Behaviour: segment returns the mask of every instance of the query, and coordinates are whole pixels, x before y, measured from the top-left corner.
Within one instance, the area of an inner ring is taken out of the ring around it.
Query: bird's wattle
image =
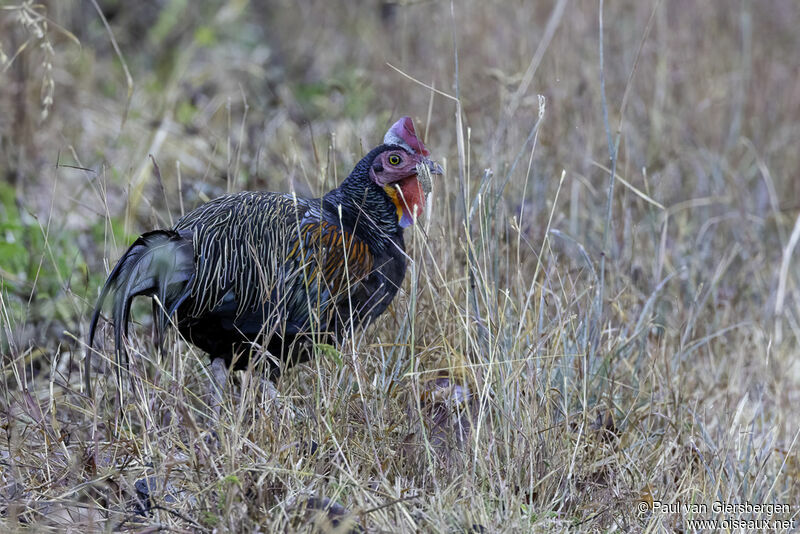
[[[416,217],[420,217],[425,206],[425,194],[421,185],[416,175],[412,175],[392,184],[383,187],[395,205],[398,217],[399,224],[402,228],[406,228],[414,223],[414,213],[416,209]]]

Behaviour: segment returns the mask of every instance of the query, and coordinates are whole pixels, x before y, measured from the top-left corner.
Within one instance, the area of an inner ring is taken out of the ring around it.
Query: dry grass
[[[255,3],[101,2],[108,31],[91,2],[3,5],[0,14],[0,169],[7,182],[0,190],[0,315],[3,385],[0,394],[0,530],[9,531],[173,530],[178,531],[305,531],[328,528],[312,509],[335,501],[342,533],[357,523],[369,532],[690,531],[690,518],[768,518],[763,514],[638,513],[638,503],[787,503],[789,511],[773,517],[799,521],[800,300],[796,220],[800,206],[800,8],[794,3],[609,2],[603,9],[603,77],[600,72],[598,4],[591,2],[370,2],[341,5],[319,1]],[[110,352],[103,350],[93,398],[85,396],[81,374],[88,312],[108,268],[137,233],[172,222],[181,212],[228,190],[271,189],[317,195],[338,182],[395,117],[412,113],[436,159],[446,162],[447,176],[435,182],[430,212],[407,236],[412,263],[402,293],[381,321],[342,348],[321,347],[318,358],[287,373],[271,391],[253,369],[236,375],[217,422],[202,393],[209,379],[205,357],[174,336],[163,362],[154,354],[147,325],[138,325],[130,346],[133,378],[123,392],[124,410],[117,410]],[[162,181],[153,174],[150,153],[160,165]]]

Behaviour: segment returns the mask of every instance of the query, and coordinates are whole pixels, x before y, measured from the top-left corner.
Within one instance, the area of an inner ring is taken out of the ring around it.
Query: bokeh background
[[[800,7],[796,2],[586,1],[313,1],[63,0],[38,3],[6,0],[0,4],[0,341],[3,370],[0,522],[58,529],[66,523],[118,525],[129,516],[135,479],[164,472],[167,452],[190,440],[174,428],[139,448],[148,417],[130,424],[123,444],[111,410],[85,398],[80,379],[88,314],[112,262],[141,231],[170,225],[183,212],[226,192],[257,188],[317,196],[337,184],[400,115],[411,115],[446,175],[435,183],[431,208],[412,239],[416,265],[390,315],[364,334],[347,358],[333,357],[289,375],[277,388],[288,397],[310,387],[317,399],[295,419],[254,423],[248,435],[263,454],[228,448],[177,477],[191,497],[169,502],[181,515],[157,511],[158,520],[177,528],[310,529],[293,515],[298,495],[327,496],[342,503],[368,531],[519,531],[532,528],[687,528],[683,514],[636,514],[636,502],[711,500],[789,503],[794,517],[800,509],[797,458],[800,304],[796,219],[800,208]],[[337,443],[329,455],[309,466],[289,443]],[[437,384],[446,390],[444,405],[428,393]],[[611,165],[618,176],[608,212]],[[202,355],[191,360],[195,375],[202,374]],[[321,425],[320,420],[343,421],[341,428]],[[235,475],[237,491],[222,491]],[[115,459],[98,459],[98,447]],[[84,430],[94,413],[94,433]]]

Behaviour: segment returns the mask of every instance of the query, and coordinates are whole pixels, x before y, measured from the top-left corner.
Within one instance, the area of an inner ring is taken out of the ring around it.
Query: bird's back
[[[187,303],[191,303],[191,315],[199,315],[217,308],[227,299],[235,298],[237,314],[253,309],[266,300],[282,269],[292,240],[292,230],[303,217],[311,201],[286,194],[267,192],[243,192],[220,197],[200,206],[180,219],[175,226],[175,230],[191,230],[194,250],[196,274]]]

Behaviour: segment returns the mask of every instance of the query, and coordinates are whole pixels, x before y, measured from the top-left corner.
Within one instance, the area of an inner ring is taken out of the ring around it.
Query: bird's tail
[[[127,356],[124,345],[123,336],[127,336],[131,304],[134,297],[141,295],[157,296],[159,303],[154,303],[154,315],[156,338],[160,345],[167,322],[172,314],[189,294],[194,272],[194,262],[191,232],[180,232],[169,230],[158,230],[143,234],[131,246],[119,260],[103,286],[91,319],[88,338],[88,348],[85,360],[85,376],[87,392],[91,396],[90,376],[91,357],[97,326],[103,305],[109,294],[114,293],[112,314],[116,360],[117,380],[121,380],[119,370],[123,356]]]

